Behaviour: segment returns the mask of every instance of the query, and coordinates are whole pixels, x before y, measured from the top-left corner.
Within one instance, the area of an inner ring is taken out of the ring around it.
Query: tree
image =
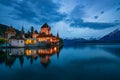
[[[31,34],[29,30],[28,31],[25,35],[26,38],[31,38]]]
[[[6,40],[4,39],[0,39],[0,44],[4,44]]]
[[[32,26],[31,26],[31,33],[32,35],[34,31],[34,27]]]
[[[24,34],[24,27],[22,26],[21,34]]]

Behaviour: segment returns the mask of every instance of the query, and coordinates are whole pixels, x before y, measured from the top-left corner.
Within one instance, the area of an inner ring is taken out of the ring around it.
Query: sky
[[[22,26],[24,26],[25,31],[30,30],[30,27],[33,26],[36,30],[40,31],[40,28],[45,22],[48,23],[51,28],[53,34],[56,35],[58,31],[60,37],[65,38],[71,38],[69,39],[76,38],[87,38],[85,39],[94,38],[99,38],[107,34],[115,29],[120,28],[120,0],[0,0],[0,24],[12,25],[13,26],[17,29],[21,30]]]

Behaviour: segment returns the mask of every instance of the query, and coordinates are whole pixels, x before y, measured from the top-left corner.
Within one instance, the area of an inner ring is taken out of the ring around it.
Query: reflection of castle
[[[24,50],[27,51],[25,53],[27,57],[29,56],[30,58],[30,56],[35,59],[39,56],[40,58],[41,65],[42,64],[45,66],[49,64],[50,60],[50,56],[56,54],[58,59],[59,55],[59,48],[57,47],[52,47],[50,48],[44,48],[32,49],[28,49]]]
[[[44,67],[48,67],[47,66],[50,62],[50,56],[54,55],[55,54],[56,54],[58,59],[60,50],[58,47],[52,47],[50,48],[38,48],[34,49],[32,48],[28,49],[22,48],[13,48],[9,49],[5,52],[8,52],[3,54],[6,54],[1,58],[0,59],[0,63],[1,63],[5,62],[7,66],[12,66],[16,60],[18,58],[20,62],[21,66],[23,66],[26,60],[31,60],[30,61],[31,65],[33,62],[34,61],[35,61],[39,58],[40,58],[40,62]],[[25,56],[26,56],[27,59],[25,59],[24,55]]]
[[[12,28],[11,27],[7,29],[5,33],[6,35],[6,39],[8,39],[10,45],[13,46],[19,47],[30,46],[42,46],[55,45],[59,45],[60,43],[59,44],[60,40],[58,32],[56,36],[52,35],[51,30],[51,29],[47,23],[45,23],[41,28],[40,32],[38,33],[36,29],[35,32],[33,27],[31,27],[31,32],[26,33],[25,34],[24,29],[22,26],[21,34],[20,34],[16,36],[16,31]]]

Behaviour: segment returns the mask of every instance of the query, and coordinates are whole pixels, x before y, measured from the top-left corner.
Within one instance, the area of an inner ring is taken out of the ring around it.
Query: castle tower
[[[51,29],[47,23],[46,23],[44,24],[43,24],[42,28],[41,26],[40,34],[49,35],[51,34],[51,31],[50,33]]]

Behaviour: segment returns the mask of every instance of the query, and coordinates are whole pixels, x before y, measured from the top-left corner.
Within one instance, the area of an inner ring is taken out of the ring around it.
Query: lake
[[[68,46],[63,46],[63,48],[54,47],[50,48],[36,48],[38,47],[32,48],[20,48],[2,49],[0,51],[0,80],[41,80],[66,80],[120,80],[120,44],[106,44],[108,45],[102,44],[80,44],[82,45]]]

